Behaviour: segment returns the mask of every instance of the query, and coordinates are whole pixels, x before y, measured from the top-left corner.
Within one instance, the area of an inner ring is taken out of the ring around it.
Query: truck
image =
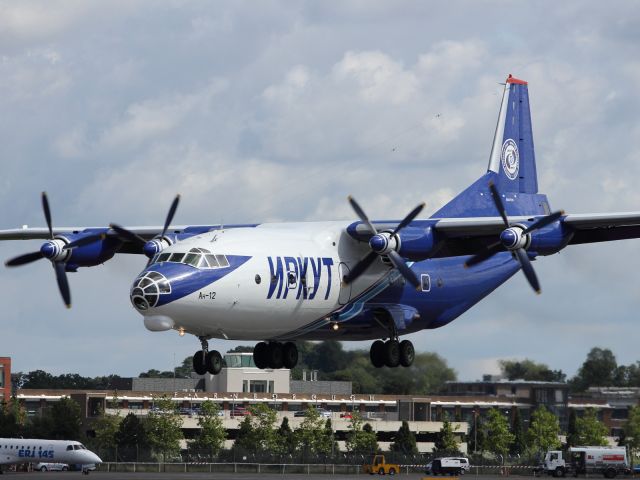
[[[443,457],[439,458],[436,458],[426,466],[426,473],[434,475],[464,475],[469,470],[470,466],[468,459],[460,457]]]
[[[376,473],[380,475],[394,475],[400,472],[400,468],[399,465],[386,463],[384,455],[375,455],[371,464],[367,464],[363,465],[363,472],[368,473],[372,475]]]
[[[588,446],[577,446],[575,447],[570,447],[567,452],[556,450],[551,450],[546,453],[542,467],[543,472],[556,477],[563,477],[568,474],[576,476],[579,474],[596,473],[602,474],[607,478],[613,478],[617,475],[622,474],[627,474],[631,472],[626,449],[622,447]]]

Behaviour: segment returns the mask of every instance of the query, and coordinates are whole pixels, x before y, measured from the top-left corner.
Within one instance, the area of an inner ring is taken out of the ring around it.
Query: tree
[[[628,419],[624,427],[624,443],[629,449],[631,453],[631,458],[633,459],[635,454],[637,454],[640,449],[640,406],[636,406],[630,407]]]
[[[582,418],[577,418],[576,425],[578,444],[582,445],[603,446],[608,444],[606,437],[608,434],[608,428],[598,420],[596,410],[589,408],[585,412]]]
[[[519,408],[515,408],[514,415],[512,423],[512,432],[514,436],[514,440],[511,446],[510,451],[511,455],[520,455],[524,453],[527,449],[527,443]]]
[[[3,400],[0,404],[0,437],[18,438],[23,430],[26,417],[24,410],[20,405],[16,398],[12,398],[9,402]]]
[[[163,461],[166,461],[167,456],[171,457],[180,453],[180,442],[183,438],[182,428],[182,420],[176,409],[175,405],[171,399],[165,396],[154,399],[156,409],[149,412],[147,419],[147,432],[150,445],[156,451],[161,453]]]
[[[331,449],[331,444],[328,445],[324,433],[324,422],[316,408],[307,408],[304,420],[295,431],[294,436],[296,441],[297,449],[302,451],[306,455],[329,454]]]
[[[350,453],[370,454],[377,452],[378,448],[377,442],[377,438],[371,427],[368,423],[363,427],[362,424],[363,420],[359,412],[353,412],[350,422],[349,428],[350,430],[347,434],[345,445],[347,449]]]
[[[276,433],[276,442],[277,446],[276,451],[282,455],[290,455],[294,453],[296,449],[296,443],[293,432],[290,427],[288,417],[284,417],[281,424]]]
[[[578,446],[579,442],[577,430],[577,417],[575,409],[571,409],[569,415],[567,431],[566,439],[566,443],[567,447]]]
[[[532,413],[531,422],[527,434],[527,442],[531,451],[534,453],[545,452],[551,449],[556,449],[560,447],[561,443],[558,437],[560,429],[558,420],[556,416],[541,405]]]
[[[143,424],[137,416],[133,413],[128,413],[120,423],[116,436],[116,441],[118,445],[119,460],[124,461],[139,461],[139,449],[145,450],[149,447],[149,442],[147,434]]]
[[[244,417],[241,423],[237,438],[234,445],[251,452],[271,452],[278,449],[278,441],[276,434],[275,424],[277,420],[277,412],[265,404],[258,404],[247,407],[251,414]]]
[[[560,370],[552,370],[545,364],[541,363],[537,363],[529,359],[525,359],[521,361],[511,360],[500,360],[499,363],[502,374],[510,380],[516,380],[520,379],[530,381],[564,382],[567,376]]]
[[[459,445],[456,439],[453,428],[446,415],[443,420],[442,425],[435,443],[434,452],[456,454],[459,450]]]
[[[484,423],[485,433],[485,443],[486,450],[497,456],[501,456],[503,460],[515,438],[513,434],[509,430],[509,424],[504,414],[497,409],[494,408],[488,411],[486,422]]]
[[[99,449],[114,450],[118,445],[117,436],[122,418],[118,415],[107,414],[102,410],[101,410],[97,419],[94,423],[95,439],[95,443]]]
[[[410,429],[407,421],[402,421],[401,426],[394,438],[394,442],[390,446],[390,450],[392,451],[404,453],[405,455],[412,454],[417,454],[418,452],[415,435]]]
[[[614,385],[615,379],[615,375],[618,365],[615,357],[611,350],[594,347],[588,354],[586,359],[580,368],[576,376],[571,381],[574,389],[578,391],[584,391],[593,386],[610,386]]]
[[[223,425],[221,418],[218,414],[220,410],[217,404],[209,400],[205,400],[202,404],[198,418],[198,424],[200,428],[198,436],[191,444],[193,448],[207,451],[213,456],[217,455],[222,448],[226,437],[226,430]]]
[[[82,424],[80,406],[69,397],[63,397],[57,402],[55,402],[51,408],[51,414],[54,439],[68,440],[81,438],[81,426]]]

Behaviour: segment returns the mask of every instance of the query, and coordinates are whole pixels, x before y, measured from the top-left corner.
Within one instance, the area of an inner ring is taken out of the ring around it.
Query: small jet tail
[[[509,75],[506,82],[487,173],[432,216],[440,217],[498,216],[497,211],[489,193],[488,183],[493,182],[504,199],[505,207],[509,215],[549,214],[550,210],[546,196],[537,194],[538,188],[536,166],[527,82]]]

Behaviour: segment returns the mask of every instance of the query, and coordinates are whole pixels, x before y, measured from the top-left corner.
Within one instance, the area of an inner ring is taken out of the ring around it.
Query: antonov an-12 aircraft
[[[173,201],[163,227],[125,228],[116,224],[97,228],[53,228],[47,195],[41,196],[47,228],[28,228],[0,231],[0,240],[48,238],[39,250],[6,261],[11,268],[40,259],[51,260],[65,305],[71,304],[66,272],[100,264],[119,254],[144,254],[150,260],[131,286],[130,299],[135,309],[144,316],[144,325],[151,331],[174,330],[195,335],[202,345],[192,358],[195,372],[218,374],[222,367],[221,353],[207,348],[209,338],[258,341],[252,355],[259,368],[293,368],[299,359],[295,340],[374,340],[369,353],[375,367],[411,366],[415,356],[412,342],[398,339],[420,330],[439,328],[451,322],[521,270],[534,290],[541,291],[531,260],[553,254],[570,245],[640,237],[640,212],[604,214],[569,214],[552,210],[546,195],[538,193],[538,187],[527,83],[509,75],[506,81],[487,172],[429,218],[417,219],[425,204],[419,205],[401,220],[372,221],[353,197],[348,199],[359,221],[225,225],[171,226],[180,196]]]
[[[4,465],[28,463],[63,463],[73,465],[80,465],[85,466],[95,464],[102,463],[101,459],[94,453],[77,441],[11,438],[0,438],[0,465]],[[1,466],[0,473],[2,473]]]

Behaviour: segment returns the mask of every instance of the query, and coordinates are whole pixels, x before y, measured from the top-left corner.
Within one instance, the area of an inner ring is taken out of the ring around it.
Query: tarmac
[[[101,472],[97,471],[85,476],[80,472],[5,472],[1,478],[5,479],[14,478],[22,480],[66,480],[83,478],[98,480],[149,480],[153,479],[170,480],[192,480],[215,479],[248,480],[279,479],[291,479],[303,478],[307,480],[336,480],[360,478],[372,478],[364,473],[347,475],[315,474],[269,474],[247,473],[157,473]],[[506,476],[488,475],[476,475],[468,474],[461,479],[471,480],[478,477],[484,480],[505,480]],[[418,473],[398,474],[397,478],[411,480],[433,479],[434,477],[427,477],[423,474]],[[508,477],[515,480],[534,477],[513,475]],[[441,480],[457,480],[459,477],[448,477],[435,477]]]

